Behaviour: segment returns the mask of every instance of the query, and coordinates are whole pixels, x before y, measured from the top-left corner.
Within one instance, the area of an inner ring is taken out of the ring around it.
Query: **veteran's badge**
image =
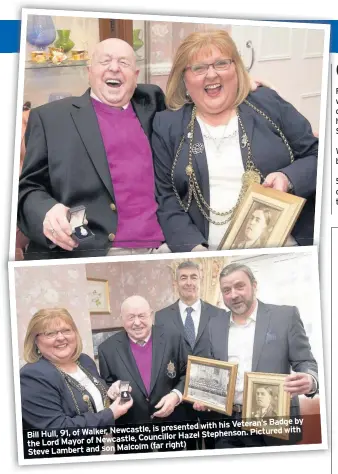
[[[173,362],[170,361],[167,366],[167,373],[168,377],[173,378],[175,378],[176,374],[175,366]]]

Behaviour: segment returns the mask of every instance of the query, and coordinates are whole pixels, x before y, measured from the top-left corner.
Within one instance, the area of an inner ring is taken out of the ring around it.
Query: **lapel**
[[[223,328],[225,329],[225,334],[220,333],[220,337],[223,343],[224,340],[223,351],[223,353],[221,357],[220,356],[220,360],[228,361],[228,341],[229,337],[230,321],[230,316],[231,312],[227,311],[224,316],[224,324]]]
[[[132,106],[146,136],[147,136],[149,140],[151,135],[151,130],[149,116],[148,108],[145,102],[145,98],[137,94],[135,94],[131,101]]]
[[[269,309],[262,303],[258,300],[258,306],[256,324],[255,330],[253,351],[252,364],[252,370],[253,372],[257,371],[258,364],[260,355],[262,351],[266,338],[266,334],[267,334],[270,322],[270,317],[271,317]]]
[[[162,365],[163,358],[166,344],[165,335],[164,331],[163,326],[153,326],[152,331],[152,358],[151,379],[149,395],[151,394],[153,390]]]
[[[201,188],[202,193],[206,202],[210,205],[210,194],[209,177],[209,173],[203,138],[202,135],[201,129],[197,120],[195,120],[194,129],[194,136],[193,145],[202,144],[203,146],[201,153],[192,154],[192,159],[193,167],[196,173],[196,176]],[[185,135],[185,144],[184,149],[181,153],[186,154],[187,158],[189,154],[190,140],[187,136],[189,132],[189,124],[191,119],[192,107],[191,105],[187,105],[185,111],[183,119],[183,128]],[[204,234],[208,237],[209,228],[209,224],[207,220],[208,219],[204,219]]]
[[[182,320],[179,307],[179,300],[177,300],[174,304],[170,306],[170,310],[172,314],[170,316],[176,327],[180,333],[181,334],[185,336],[185,329]]]
[[[71,115],[84,145],[95,168],[103,183],[114,201],[114,195],[111,177],[106,154],[96,114],[92,105],[90,97],[90,89],[88,89],[84,95],[73,99],[73,107],[71,111]]]
[[[195,346],[196,346],[206,327],[209,321],[210,317],[207,313],[207,310],[206,305],[201,299],[201,309],[200,320],[196,338],[195,342]]]
[[[247,105],[245,103],[241,103],[238,108],[240,117],[251,147],[252,159],[255,163],[254,150],[252,144],[253,133],[254,127],[254,116],[255,112]],[[238,122],[239,138],[240,147],[244,169],[246,169],[246,165],[248,154],[248,147],[242,147],[242,142],[243,132],[241,127]],[[250,100],[250,97],[247,98]]]
[[[137,366],[133,355],[131,350],[130,345],[129,339],[127,333],[125,331],[121,331],[116,337],[117,341],[117,351],[121,359],[127,370],[144,395],[147,396],[147,392]]]

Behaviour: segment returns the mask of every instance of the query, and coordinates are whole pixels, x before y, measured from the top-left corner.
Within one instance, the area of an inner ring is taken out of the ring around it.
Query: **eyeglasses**
[[[38,336],[42,335],[49,339],[55,339],[58,335],[60,332],[62,335],[63,336],[69,336],[73,333],[73,329],[62,329],[64,330],[54,331],[48,331],[40,333],[38,333]]]
[[[214,70],[218,72],[228,70],[234,61],[233,59],[222,59],[210,64],[197,64],[190,66],[186,66],[185,70],[189,69],[196,75],[202,75],[207,73],[211,65],[214,69]]]

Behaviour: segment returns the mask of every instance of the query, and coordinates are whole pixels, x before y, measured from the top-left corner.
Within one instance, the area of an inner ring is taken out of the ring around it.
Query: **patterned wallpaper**
[[[51,266],[22,267],[15,269],[16,304],[18,327],[18,334],[20,361],[23,365],[23,344],[28,324],[34,313],[43,308],[63,307],[67,309],[73,317],[81,335],[84,348],[84,352],[93,357],[93,349],[91,333],[91,323],[86,299],[87,289],[86,272],[85,265],[53,265]]]
[[[106,279],[109,283],[111,312],[108,314],[91,314],[92,329],[121,327],[121,323],[119,315],[121,303],[128,297],[133,295],[138,294],[144,297],[148,300],[154,311],[162,308],[170,304],[175,300],[172,284],[172,277],[170,261],[166,260],[158,260],[154,261],[127,262],[86,264],[87,277],[93,278]]]

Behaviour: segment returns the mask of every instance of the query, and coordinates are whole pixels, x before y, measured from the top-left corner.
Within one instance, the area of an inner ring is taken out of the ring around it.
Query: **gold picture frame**
[[[236,380],[237,374],[237,364],[188,355],[186,378],[183,399],[191,404],[196,402],[202,404],[211,410],[230,415],[232,414]]]
[[[218,250],[252,248],[257,248],[280,247],[284,245],[293,228],[300,213],[306,201],[306,199],[287,193],[268,188],[258,184],[253,184],[249,188],[244,197],[242,203],[236,212],[223,238],[218,247]]]
[[[89,310],[91,314],[110,313],[110,305],[109,284],[107,280],[98,279],[92,278],[87,278],[88,286],[88,294],[87,292],[88,300]]]
[[[280,374],[253,372],[246,372],[244,375],[244,389],[242,419],[248,423],[243,424],[243,428],[247,430],[256,429],[260,431],[263,430],[266,435],[286,440],[289,440],[290,426],[290,399],[291,401],[290,393],[284,390],[285,377],[289,374]]]

